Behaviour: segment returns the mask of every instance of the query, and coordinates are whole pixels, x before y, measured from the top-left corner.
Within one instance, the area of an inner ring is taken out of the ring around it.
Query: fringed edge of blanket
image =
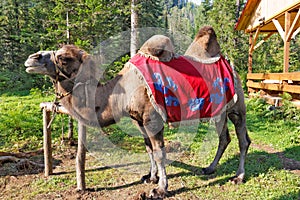
[[[163,59],[153,55],[142,52],[144,51],[139,50],[137,54],[143,57],[152,59],[153,60],[164,62],[169,62],[173,59],[175,59],[179,58],[180,55],[176,54],[177,53],[172,53],[172,56],[171,57],[167,59]]]
[[[186,55],[183,56],[191,60],[205,64],[211,64],[215,63],[220,60],[221,56],[219,53],[218,55],[217,55],[214,57],[206,59],[201,59],[194,57]]]
[[[136,73],[138,77],[144,83],[147,89],[147,93],[151,103],[155,109],[160,115],[165,123],[167,122],[167,116],[165,112],[158,106],[153,95],[151,91],[151,89],[144,77],[138,68],[133,64],[129,62],[128,61],[125,65],[125,67],[129,68],[129,69],[134,71],[135,75]]]

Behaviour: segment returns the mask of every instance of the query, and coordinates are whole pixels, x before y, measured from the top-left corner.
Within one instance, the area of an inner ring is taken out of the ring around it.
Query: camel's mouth
[[[47,69],[46,69],[44,64],[39,63],[34,60],[30,59],[29,59],[25,62],[26,72],[29,73],[43,73],[47,72]]]

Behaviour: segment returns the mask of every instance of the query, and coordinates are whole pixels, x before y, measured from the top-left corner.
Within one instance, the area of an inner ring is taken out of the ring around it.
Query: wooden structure
[[[296,98],[300,99],[300,87],[298,84],[300,80],[300,72],[293,73],[288,71],[289,67],[290,42],[300,31],[300,0],[248,0],[236,25],[235,30],[243,30],[244,32],[249,34],[249,48],[247,84],[250,93],[251,92],[261,90],[268,91],[268,93],[288,92],[293,94]],[[252,56],[255,50],[275,33],[279,33],[284,43],[283,73],[269,74],[263,73],[256,74],[252,72]],[[261,41],[257,41],[260,34],[265,34],[265,37]]]
[[[69,113],[64,107],[59,104],[54,107],[56,109],[53,109],[53,103],[47,102],[40,104],[40,107],[43,111],[43,132],[44,142],[43,140],[44,153],[45,175],[46,177],[52,174],[53,174],[53,164],[51,138],[51,112],[55,112],[69,115]],[[78,122],[78,144],[76,160],[76,169],[77,189],[80,190],[85,190],[86,187],[85,182],[85,166],[86,150],[85,146],[86,142],[86,127],[82,123]]]

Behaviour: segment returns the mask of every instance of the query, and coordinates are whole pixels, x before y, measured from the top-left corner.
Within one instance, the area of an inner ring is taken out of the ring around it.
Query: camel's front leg
[[[133,120],[134,124],[135,124],[142,134],[143,135],[146,148],[147,151],[150,159],[150,170],[149,174],[145,175],[141,178],[142,182],[147,183],[158,183],[159,177],[157,176],[158,170],[155,160],[154,161],[153,148],[151,142],[147,134],[145,129],[142,124],[137,121]]]
[[[147,121],[144,127],[151,143],[153,151],[153,158],[157,166],[159,179],[158,184],[158,188],[154,189],[150,192],[150,197],[153,198],[164,198],[167,192],[168,185],[165,166],[166,162],[166,153],[164,143],[163,132],[164,128],[163,123],[159,115],[156,113],[151,117],[150,121]]]
[[[146,175],[142,177],[142,181],[145,183],[154,183],[154,184],[158,183],[159,178],[157,174],[158,172],[158,170],[154,157],[152,145],[150,139],[147,137],[145,137],[144,140],[146,145],[146,149],[148,153],[150,160],[150,170],[149,174]]]

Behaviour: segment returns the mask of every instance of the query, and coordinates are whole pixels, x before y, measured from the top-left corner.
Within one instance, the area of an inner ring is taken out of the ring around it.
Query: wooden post
[[[46,177],[52,174],[53,174],[52,163],[52,156],[51,137],[51,131],[50,126],[48,129],[48,125],[50,121],[50,112],[45,108],[43,108],[43,135],[44,139],[43,143],[44,151],[44,157],[45,171],[45,175]]]
[[[289,54],[290,48],[290,41],[288,39],[288,34],[290,30],[291,14],[289,12],[285,12],[285,30],[284,47],[284,64],[283,73],[288,72],[289,66],[289,56],[290,52]]]
[[[83,190],[83,192],[86,188],[85,179],[85,166],[86,150],[85,146],[86,142],[86,126],[80,122],[78,122],[78,146],[76,160],[76,172],[77,186],[77,190]]]
[[[252,31],[249,35],[249,48],[248,63],[248,73],[252,73],[252,59],[253,51],[250,51],[251,47],[253,44],[253,35]]]
[[[71,116],[69,116],[68,131],[68,140],[71,141],[73,140],[73,129],[74,125],[73,124],[73,120]]]

